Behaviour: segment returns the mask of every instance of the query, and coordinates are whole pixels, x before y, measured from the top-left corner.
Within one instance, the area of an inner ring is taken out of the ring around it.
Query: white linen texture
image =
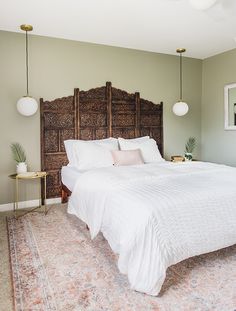
[[[73,148],[75,160],[75,165],[78,169],[87,170],[95,168],[106,167],[111,166],[115,163],[114,162],[110,149],[111,146],[106,144],[103,145],[102,143],[97,144],[92,142],[84,142],[80,141],[73,145]]]
[[[73,166],[72,166],[66,165],[68,166],[62,166],[61,173],[61,180],[63,184],[64,185],[72,192],[77,180],[80,175],[86,172],[86,170],[80,170]]]
[[[126,139],[120,138],[118,138],[119,144],[121,150],[131,150],[140,149],[141,151],[142,156],[145,163],[160,162],[165,160],[162,158],[155,140],[150,138],[151,139],[147,139],[135,141],[131,141]]]
[[[118,137],[118,140],[122,140],[120,139],[125,140],[128,142],[140,142],[145,141],[150,139],[150,136],[140,136],[142,137],[132,138],[127,139],[120,137]]]
[[[86,223],[90,229],[91,238],[95,238],[99,231],[101,231],[115,253],[119,253],[118,266],[121,273],[127,274],[132,289],[152,295],[158,295],[165,279],[167,267],[187,258],[226,247],[236,243],[236,168],[201,162],[172,163],[168,162],[161,162],[143,165],[111,167],[91,170],[81,175],[77,181],[68,204],[68,213],[74,214]]]
[[[87,140],[89,141],[81,140],[65,140],[64,143],[69,163],[69,166],[73,166],[82,169],[88,169],[96,167],[102,167],[111,165],[108,162],[107,164],[101,159],[102,155],[102,149],[95,147],[100,146],[105,147],[104,154],[105,159],[111,158],[105,150],[118,150],[119,148],[118,144],[118,140],[115,138],[110,137],[110,138],[98,140]],[[78,156],[79,154],[84,156],[88,155],[87,165],[84,164],[85,160],[84,158],[80,160]],[[94,151],[94,155],[90,155],[90,151]],[[87,151],[85,150],[87,145]],[[98,157],[96,160],[96,156]],[[81,163],[82,160],[82,165]]]

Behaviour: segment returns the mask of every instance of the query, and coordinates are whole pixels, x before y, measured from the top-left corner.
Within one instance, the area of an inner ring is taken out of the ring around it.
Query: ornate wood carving
[[[157,105],[140,97],[139,93],[130,94],[125,91],[112,87],[111,82],[107,82],[105,86],[92,89],[85,91],[80,91],[78,88],[74,90],[74,96],[70,96],[57,99],[50,101],[44,101],[40,98],[41,124],[41,168],[49,173],[48,179],[47,196],[48,198],[60,196],[62,191],[64,196],[67,187],[61,188],[61,182],[60,171],[62,166],[68,164],[63,141],[67,139],[81,139],[86,140],[107,138],[111,136],[115,137],[134,138],[138,136],[149,135],[157,141],[161,153],[163,154],[163,107],[162,103]]]

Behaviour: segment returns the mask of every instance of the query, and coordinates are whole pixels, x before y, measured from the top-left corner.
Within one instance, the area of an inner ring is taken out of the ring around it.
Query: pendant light
[[[178,116],[182,116],[188,113],[188,109],[189,111],[188,104],[183,101],[182,96],[182,53],[183,53],[187,50],[184,48],[179,48],[175,51],[180,54],[180,100],[174,104],[173,109],[174,114]]]
[[[30,116],[36,113],[36,112],[38,108],[38,104],[36,100],[30,96],[29,95],[29,91],[28,72],[28,32],[33,30],[33,27],[30,25],[25,25],[25,24],[20,26],[21,30],[25,31],[26,37],[26,95],[21,98],[17,101],[17,109],[19,113],[25,116]]]

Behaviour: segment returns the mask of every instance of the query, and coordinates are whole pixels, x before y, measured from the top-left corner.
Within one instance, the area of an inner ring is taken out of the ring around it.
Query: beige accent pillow
[[[135,149],[137,150],[122,150],[124,151],[118,150],[113,150],[111,151],[114,161],[114,165],[117,166],[139,165],[144,163],[141,153],[140,149]]]

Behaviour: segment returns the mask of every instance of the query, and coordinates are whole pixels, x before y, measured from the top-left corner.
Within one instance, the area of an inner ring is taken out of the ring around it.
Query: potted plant
[[[11,149],[13,157],[17,164],[16,166],[16,170],[17,174],[28,172],[27,171],[26,157],[25,152],[22,146],[18,143],[12,143],[11,145]]]
[[[196,146],[196,138],[194,137],[189,137],[189,138],[186,143],[185,146],[185,154],[184,154],[186,162],[187,161],[192,161],[193,157],[193,155],[192,154]]]

